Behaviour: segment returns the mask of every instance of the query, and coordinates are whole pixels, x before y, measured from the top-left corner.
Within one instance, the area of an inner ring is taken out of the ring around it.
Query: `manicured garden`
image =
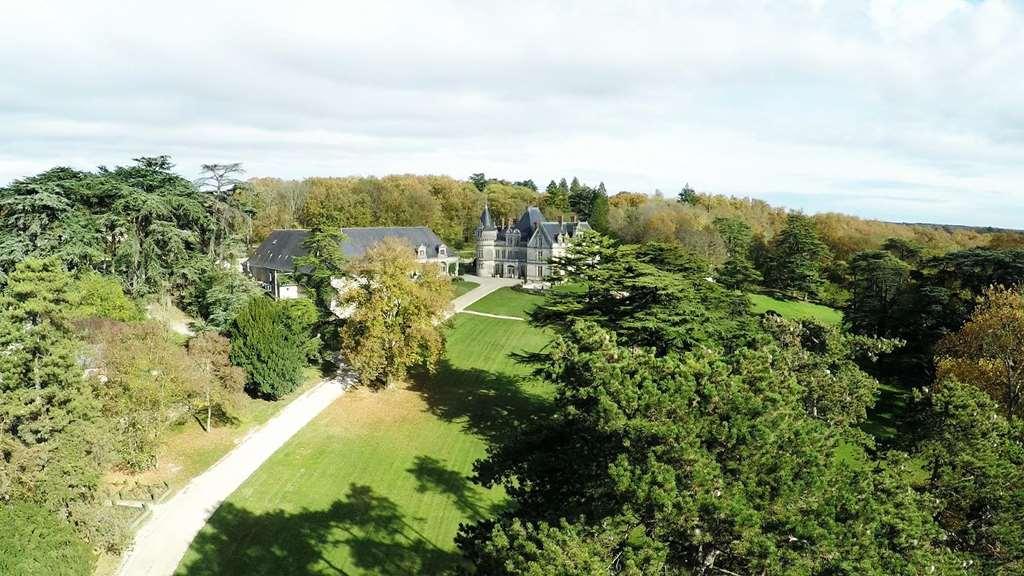
[[[505,287],[498,290],[470,305],[467,309],[473,311],[491,314],[524,318],[539,304],[543,301],[543,297],[520,290]]]
[[[828,325],[839,325],[842,321],[842,313],[835,309],[815,303],[790,300],[781,300],[765,295],[752,293],[747,295],[752,303],[751,310],[758,314],[769,311],[773,311],[788,319],[795,320],[813,320]]]
[[[504,498],[499,490],[483,490],[468,479],[474,461],[484,454],[488,439],[507,434],[527,419],[536,417],[546,409],[552,390],[527,380],[528,369],[516,363],[511,353],[540,350],[549,340],[548,335],[524,322],[457,314],[447,335],[447,357],[434,375],[420,374],[408,386],[375,393],[361,389],[349,392],[292,439],[257,471],[216,513],[196,539],[177,572],[184,575],[231,574],[435,574],[457,563],[453,539],[460,522],[487,516]],[[525,305],[534,305],[538,297],[515,293],[521,306],[502,306],[503,314],[525,316]]]
[[[465,280],[460,278],[453,280],[452,285],[454,292],[454,297],[458,297],[479,286],[478,283]]]

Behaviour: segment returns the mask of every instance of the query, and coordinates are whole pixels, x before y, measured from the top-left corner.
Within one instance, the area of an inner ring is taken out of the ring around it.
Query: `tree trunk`
[[[211,400],[210,386],[207,384],[206,391],[207,414],[206,419],[206,431],[208,434],[211,430],[212,409]]]

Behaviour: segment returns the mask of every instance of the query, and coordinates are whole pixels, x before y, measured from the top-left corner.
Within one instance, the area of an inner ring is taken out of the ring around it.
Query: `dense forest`
[[[557,390],[552,414],[493,447],[476,466],[476,482],[503,486],[511,502],[498,514],[463,527],[457,540],[471,574],[1024,574],[1024,235],[1010,231],[885,223],[837,214],[805,215],[756,200],[698,193],[687,184],[676,196],[609,191],[571,176],[539,187],[531,180],[411,175],[304,179],[245,178],[240,164],[208,164],[195,182],[180,176],[167,156],[89,172],[59,167],[0,187],[0,525],[18,527],[0,532],[0,568],[36,566],[39,573],[89,574],[97,550],[117,554],[127,543],[131,527],[106,511],[104,491],[112,472],[151,469],[168,430],[190,418],[208,428],[230,425],[233,407],[244,397],[279,399],[298,387],[304,367],[328,364],[340,353],[371,387],[387,388],[415,366],[433,367],[443,354],[443,329],[436,324],[451,295],[449,283],[432,273],[418,274],[412,255],[386,245],[351,263],[340,254],[338,227],[425,224],[457,248],[471,248],[480,211],[486,202],[499,223],[509,221],[534,204],[550,218],[579,217],[595,229],[553,263],[566,282],[549,291],[530,321],[557,334],[554,344],[524,360]],[[239,270],[245,253],[275,228],[310,228],[309,253],[297,278],[307,298],[275,302]],[[839,327],[751,312],[749,294],[827,305],[844,313]],[[333,315],[331,279],[347,275],[368,280],[345,300],[365,311],[344,322]],[[173,333],[147,313],[157,304],[174,304],[195,319],[187,334]],[[882,433],[872,415],[887,409],[890,427]]]

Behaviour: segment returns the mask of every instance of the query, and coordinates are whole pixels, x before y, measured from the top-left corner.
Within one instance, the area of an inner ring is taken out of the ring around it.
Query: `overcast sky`
[[[4,0],[0,12],[0,185],[60,164],[83,168],[124,163],[140,155],[171,154],[182,174],[194,178],[200,163],[241,161],[253,176],[301,177],[319,175],[438,173],[463,178],[474,172],[510,179],[532,178],[542,186],[551,178],[574,175],[616,190],[675,193],[687,181],[700,191],[755,197],[811,212],[837,210],[881,219],[1024,227],[1024,3],[1020,0],[961,0],[622,2],[439,1],[403,2],[286,1],[62,2]]]

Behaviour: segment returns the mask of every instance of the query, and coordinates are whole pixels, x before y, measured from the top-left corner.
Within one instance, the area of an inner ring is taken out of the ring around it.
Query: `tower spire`
[[[485,206],[480,218],[480,222],[483,229],[490,230],[496,229],[495,228],[489,209],[489,202],[485,202]]]

